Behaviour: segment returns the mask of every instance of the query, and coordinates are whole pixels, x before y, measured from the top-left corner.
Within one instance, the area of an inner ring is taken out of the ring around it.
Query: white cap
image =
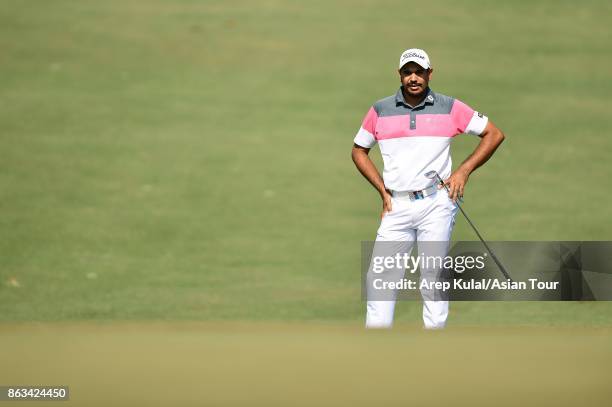
[[[406,63],[410,62],[414,62],[426,69],[429,69],[431,66],[429,57],[425,51],[421,49],[416,48],[412,48],[402,52],[399,63],[399,69],[401,69]]]

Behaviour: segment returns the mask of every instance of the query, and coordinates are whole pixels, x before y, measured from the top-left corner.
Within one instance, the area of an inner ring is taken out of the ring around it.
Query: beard
[[[411,96],[423,96],[426,91],[426,87],[423,87],[421,84],[420,87],[418,91],[414,91],[409,89],[409,86],[404,86],[404,92],[407,94]]]

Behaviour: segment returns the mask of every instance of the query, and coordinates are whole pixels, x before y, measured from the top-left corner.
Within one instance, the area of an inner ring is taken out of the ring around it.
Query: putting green
[[[610,344],[611,328],[479,328],[464,327],[431,332],[408,326],[399,326],[393,331],[365,331],[359,326],[344,324],[160,323],[106,323],[2,324],[0,328],[2,339],[0,383],[66,385],[70,386],[71,400],[66,405],[111,406],[239,406],[346,406],[401,405],[457,406],[490,405],[504,406],[531,405],[545,406],[606,405],[612,395],[609,385],[612,351]]]

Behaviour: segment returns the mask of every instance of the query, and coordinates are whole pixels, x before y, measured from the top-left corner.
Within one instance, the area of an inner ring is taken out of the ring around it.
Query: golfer
[[[457,210],[456,200],[463,196],[465,187],[471,173],[489,159],[504,139],[504,135],[488,118],[457,99],[432,91],[429,86],[433,72],[429,56],[424,50],[413,48],[401,53],[398,71],[401,85],[396,94],[377,101],[368,111],[354,140],[352,158],[358,170],[379,193],[382,201],[381,222],[377,232],[374,253],[383,253],[387,256],[410,253],[415,242],[418,242],[418,255],[446,257]],[[367,328],[391,328],[393,321],[396,293],[381,297],[371,283],[381,274],[371,266],[368,272],[366,323]],[[444,328],[447,320],[449,307],[448,300],[421,288],[424,327],[428,329]],[[450,144],[453,137],[464,133],[480,136],[480,142],[471,155],[452,172]],[[378,142],[385,168],[382,177],[369,157],[369,151]],[[420,267],[421,279],[439,280],[442,270],[435,266]],[[424,174],[432,170],[438,172],[449,189],[448,193]],[[397,281],[404,272],[403,266],[394,270],[386,270],[387,277],[396,273],[391,279]]]

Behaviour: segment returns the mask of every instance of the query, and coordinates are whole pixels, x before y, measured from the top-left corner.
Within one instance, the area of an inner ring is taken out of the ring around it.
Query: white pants
[[[419,200],[411,200],[407,197],[393,197],[392,202],[392,211],[387,213],[381,221],[374,248],[376,254],[378,242],[396,242],[391,244],[393,255],[397,253],[402,255],[406,253],[410,254],[415,242],[419,242],[418,253],[427,256],[447,256],[451,234],[454,223],[454,218],[458,208],[452,201],[445,190],[439,190],[435,194]],[[392,328],[396,299],[376,300],[370,300],[372,296],[368,293],[366,320],[366,328]],[[444,328],[448,315],[449,303],[445,300],[427,300],[423,291],[423,320],[425,328],[430,329]],[[426,278],[428,273],[435,273],[441,270],[428,270],[421,267],[421,279]],[[373,277],[372,264],[368,272],[368,282]],[[389,256],[389,243],[383,243],[387,254]],[[419,244],[426,242],[441,242],[434,244]],[[400,270],[403,277],[404,270]]]

